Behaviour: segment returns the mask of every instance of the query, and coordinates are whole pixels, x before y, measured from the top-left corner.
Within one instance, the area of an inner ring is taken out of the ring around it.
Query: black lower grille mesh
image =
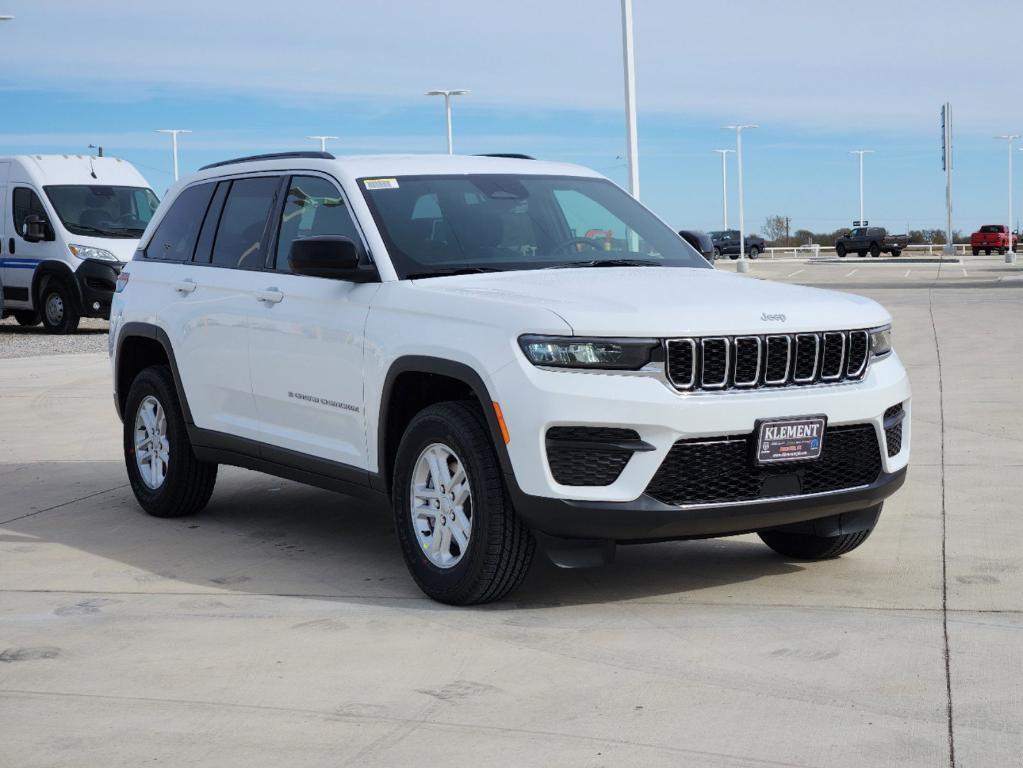
[[[571,486],[606,486],[616,481],[634,452],[614,444],[624,441],[639,440],[638,433],[630,429],[606,427],[552,427],[546,432],[548,461],[553,477],[559,484]]]
[[[780,466],[756,467],[752,459],[752,436],[736,436],[677,442],[671,449],[646,490],[651,497],[671,505],[725,503],[783,496],[818,493],[852,488],[873,483],[881,473],[881,457],[875,429],[871,424],[831,427],[826,430],[822,454],[817,460]]]

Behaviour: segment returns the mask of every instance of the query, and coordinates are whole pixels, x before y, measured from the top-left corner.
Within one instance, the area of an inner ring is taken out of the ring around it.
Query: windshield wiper
[[[473,266],[467,267],[439,269],[427,272],[410,273],[405,275],[405,279],[419,279],[435,277],[498,272],[507,271],[502,269],[493,267]]]
[[[596,259],[587,261],[573,262],[567,262],[547,267],[545,269],[577,268],[594,267],[630,267],[635,266],[650,267],[663,266],[655,262],[640,260],[618,259]]]

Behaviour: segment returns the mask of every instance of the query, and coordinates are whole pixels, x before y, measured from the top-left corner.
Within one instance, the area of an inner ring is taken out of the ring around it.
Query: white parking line
[[[908,278],[910,276],[911,272],[911,270],[907,270],[905,273],[904,277]]]
[[[964,267],[962,270],[962,273],[964,277],[968,277],[968,273],[966,269]]]
[[[786,276],[789,277],[793,277],[805,271],[804,269],[799,269]]]
[[[849,277],[856,273],[859,270],[857,269],[853,269],[845,275],[845,277]]]

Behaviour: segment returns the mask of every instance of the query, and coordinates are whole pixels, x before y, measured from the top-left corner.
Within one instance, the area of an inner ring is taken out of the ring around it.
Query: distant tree
[[[811,231],[806,229],[797,229],[792,237],[796,244],[802,245],[816,242],[817,235]]]
[[[779,215],[767,216],[763,229],[764,234],[766,239],[773,242],[783,241],[787,238],[788,222],[787,217]]]

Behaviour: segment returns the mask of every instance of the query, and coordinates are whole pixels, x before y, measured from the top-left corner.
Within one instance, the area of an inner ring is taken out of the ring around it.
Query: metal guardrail
[[[823,255],[827,256],[834,255],[834,248],[829,246],[823,246],[816,244],[806,244],[798,246],[778,247],[764,247],[762,256],[771,259],[814,259],[819,258]],[[911,244],[906,247],[906,252],[911,250],[939,256],[944,252],[944,244]],[[952,245],[956,256],[965,256],[970,250],[970,243],[957,243]]]

